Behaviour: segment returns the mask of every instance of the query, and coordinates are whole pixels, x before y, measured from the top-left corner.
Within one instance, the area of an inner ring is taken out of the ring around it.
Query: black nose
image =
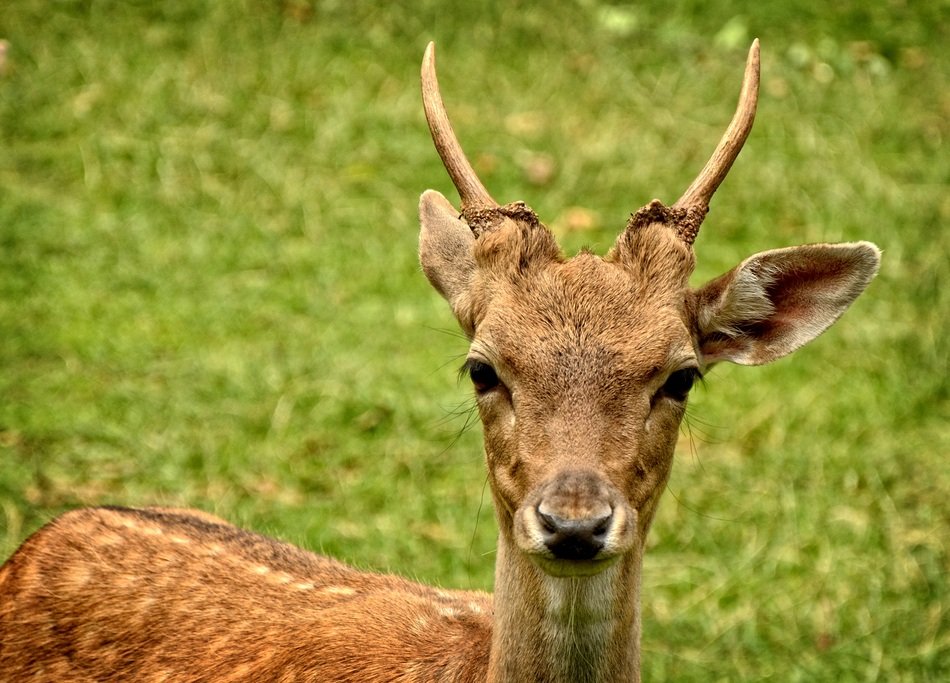
[[[591,560],[604,546],[606,537],[612,518],[612,511],[605,515],[576,519],[566,519],[553,514],[545,513],[537,509],[538,518],[541,524],[545,545],[556,558],[570,560]]]

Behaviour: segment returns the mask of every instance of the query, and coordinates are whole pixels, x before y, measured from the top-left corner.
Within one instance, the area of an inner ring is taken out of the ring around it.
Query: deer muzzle
[[[618,490],[598,473],[590,470],[569,470],[560,472],[537,487],[517,510],[514,521],[514,536],[517,546],[547,573],[556,576],[579,576],[596,574],[605,569],[633,547],[637,515]]]

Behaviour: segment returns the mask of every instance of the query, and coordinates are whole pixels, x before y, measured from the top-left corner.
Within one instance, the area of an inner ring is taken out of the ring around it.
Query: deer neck
[[[638,551],[632,552],[599,574],[579,577],[554,577],[547,574],[515,548],[508,534],[502,531],[499,540],[495,579],[493,632],[488,679],[490,683],[508,683],[528,681],[588,683],[639,681],[640,644],[639,583],[641,557]]]

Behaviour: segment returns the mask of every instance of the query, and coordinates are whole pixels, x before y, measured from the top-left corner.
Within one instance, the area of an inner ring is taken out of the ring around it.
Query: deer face
[[[524,204],[498,205],[481,185],[454,139],[438,93],[431,45],[423,65],[423,91],[432,137],[462,198],[461,216],[441,194],[430,190],[422,195],[420,254],[425,275],[448,302],[471,343],[465,366],[472,379],[483,424],[489,476],[502,537],[551,576],[594,575],[625,556],[638,556],[670,469],[679,426],[692,382],[715,362],[764,363],[787,354],[827,328],[861,292],[877,270],[879,251],[868,243],[810,246],[759,253],[704,287],[692,291],[687,284],[694,265],[692,244],[713,193],[749,130],[758,76],[758,50],[753,44],[739,112],[708,166],[678,202],[668,209],[656,200],[636,213],[605,259],[586,252],[565,260],[551,234]]]
[[[586,252],[564,260],[551,234],[520,205],[476,238],[443,197],[431,191],[423,197],[423,223],[468,242],[468,272],[457,296],[451,298],[458,320],[472,339],[466,364],[473,383],[484,430],[489,476],[500,523],[515,545],[549,573],[578,575],[597,572],[634,548],[645,535],[667,476],[689,388],[701,369],[691,325],[685,277],[693,264],[689,250],[662,226],[647,229],[643,235],[623,236],[607,260]],[[439,254],[424,227],[421,259],[434,283],[444,290]],[[444,264],[454,276],[461,271]]]

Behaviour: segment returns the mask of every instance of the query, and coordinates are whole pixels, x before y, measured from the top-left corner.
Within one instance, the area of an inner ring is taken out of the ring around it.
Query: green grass
[[[762,369],[718,367],[694,395],[671,482],[651,537],[644,573],[644,678],[651,681],[940,681],[950,676],[950,438],[948,396],[950,108],[945,1],[706,3],[469,3],[227,2],[19,2],[0,6],[0,37],[11,41],[10,60],[0,90],[0,558],[55,513],[96,503],[198,506],[246,526],[355,563],[447,586],[491,588],[494,532],[477,428],[462,432],[472,404],[455,375],[465,350],[447,308],[425,282],[415,259],[417,197],[426,188],[451,189],[424,129],[417,69],[427,40],[438,40],[441,85],[456,127],[496,198],[527,200],[562,237],[567,249],[607,249],[629,213],[656,196],[671,202],[698,171],[732,113],[746,47],[755,35],[763,42],[763,89],[756,126],[698,239],[698,281],[720,273],[754,251],[803,242],[870,239],[885,249],[881,276],[836,327],[794,357]],[[592,223],[580,230],[569,219],[580,206]]]

